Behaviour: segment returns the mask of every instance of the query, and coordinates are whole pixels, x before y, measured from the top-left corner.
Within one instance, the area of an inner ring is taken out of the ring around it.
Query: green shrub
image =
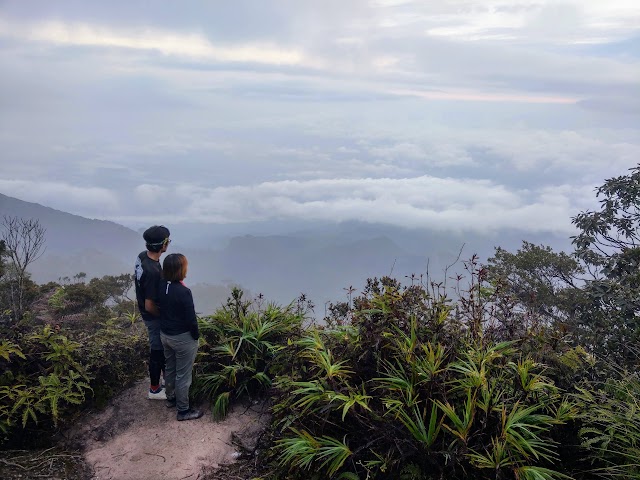
[[[96,407],[104,407],[111,398],[125,387],[143,376],[146,371],[146,361],[148,357],[148,338],[146,329],[142,322],[133,323],[127,318],[112,318],[99,323],[98,327],[95,332],[83,333],[79,336],[83,345],[79,352],[78,360],[86,369],[91,379],[93,394],[88,400]]]
[[[276,383],[280,393],[274,409],[276,425],[272,458],[279,465],[281,478],[329,478],[340,473],[349,473],[361,478],[400,478],[409,464],[420,475],[411,478],[536,478],[566,478],[553,464],[559,459],[557,442],[553,439],[553,430],[574,419],[577,410],[555,388],[552,381],[544,375],[544,367],[528,358],[522,358],[513,343],[481,345],[463,342],[456,350],[431,342],[430,335],[419,335],[415,317],[408,333],[392,327],[380,334],[385,340],[384,357],[367,380],[349,359],[349,347],[358,350],[358,335],[344,334],[344,329],[313,331],[290,347],[288,356],[296,361],[293,375],[281,376]],[[346,338],[356,339],[346,349],[344,343]],[[340,350],[345,356],[334,356]]]
[[[640,381],[636,375],[626,373],[599,384],[591,382],[584,385],[575,396],[577,402],[581,407],[582,412],[580,416],[581,428],[579,432],[584,449],[583,456],[585,463],[585,470],[589,471],[601,478],[621,479],[640,479]]]
[[[256,398],[264,394],[271,386],[273,378],[283,367],[284,361],[280,355],[289,341],[299,336],[304,314],[296,310],[293,304],[283,308],[271,303],[263,309],[250,310],[251,303],[242,299],[243,292],[235,287],[226,305],[213,315],[200,320],[199,325],[202,336],[201,344],[196,363],[193,387],[195,395],[205,396],[212,401],[214,418],[222,418],[226,416],[231,399]]]
[[[233,400],[270,395],[273,415],[265,461],[271,465],[270,478],[417,479],[567,479],[576,463],[563,450],[580,448],[575,420],[583,413],[556,384],[555,380],[581,376],[591,366],[579,349],[572,349],[543,328],[510,332],[494,328],[496,296],[474,268],[474,280],[463,303],[453,303],[438,285],[402,287],[396,280],[386,278],[369,280],[362,296],[330,307],[326,325],[302,328],[304,314],[297,308],[269,305],[265,308],[243,299],[242,291],[235,289],[226,305],[212,316],[199,320],[202,336],[193,391],[212,400],[214,417],[223,418]],[[547,366],[541,360],[547,358],[554,361]]]
[[[22,338],[21,344],[4,341],[1,345],[4,373],[0,378],[0,424],[6,440],[11,433],[21,435],[29,423],[55,426],[62,417],[76,406],[83,403],[91,389],[85,368],[77,362],[78,342],[70,341],[67,336],[47,325],[36,329],[28,335]]]
[[[142,375],[147,349],[146,333],[143,327],[125,321],[119,324],[114,320],[107,320],[90,331],[72,330],[49,326],[33,326],[31,331],[21,332],[12,339],[0,341],[0,415],[0,443],[10,443],[14,446],[42,441],[46,443],[48,437],[36,433],[50,431],[61,422],[68,421],[89,404],[103,406],[111,397],[125,386]]]

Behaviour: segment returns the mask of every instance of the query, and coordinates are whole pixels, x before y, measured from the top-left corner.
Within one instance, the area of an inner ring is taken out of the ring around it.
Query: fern
[[[6,361],[10,361],[10,355],[14,355],[22,359],[26,359],[26,356],[24,355],[20,346],[14,343],[7,340],[2,340],[0,343],[0,357],[5,359]]]
[[[285,438],[278,441],[277,447],[282,451],[279,458],[280,464],[284,466],[289,465],[305,469],[310,469],[313,464],[319,469],[325,469],[326,476],[330,477],[337,473],[338,471],[352,454],[344,439],[341,441],[329,436],[323,436],[319,438],[314,437],[304,430],[300,431],[295,429],[291,429],[296,436],[291,438]]]
[[[212,412],[214,419],[219,420],[223,419],[227,416],[230,400],[230,396],[231,392],[224,392],[216,397],[213,407]]]

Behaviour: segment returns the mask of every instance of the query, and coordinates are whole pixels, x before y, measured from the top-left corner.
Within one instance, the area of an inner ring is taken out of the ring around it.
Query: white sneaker
[[[160,390],[154,393],[151,389],[149,389],[148,396],[149,399],[156,400],[166,400],[166,393],[164,388],[161,388]]]

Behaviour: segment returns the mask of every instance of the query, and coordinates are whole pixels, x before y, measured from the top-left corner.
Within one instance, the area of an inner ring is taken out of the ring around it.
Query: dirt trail
[[[243,439],[248,443],[259,434],[269,417],[257,406],[251,408],[235,407],[224,421],[214,422],[207,408],[204,417],[197,420],[177,422],[175,410],[166,408],[164,401],[146,399],[147,383],[144,379],[123,392],[104,411],[88,416],[67,434],[67,441],[83,447],[86,461],[94,470],[93,480],[198,480],[203,471],[233,462],[238,455],[238,446],[234,445],[232,438]]]

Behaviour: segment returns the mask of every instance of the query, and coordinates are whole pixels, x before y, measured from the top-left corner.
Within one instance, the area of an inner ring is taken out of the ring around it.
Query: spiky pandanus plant
[[[581,406],[580,420],[582,425],[579,432],[584,449],[583,456],[586,465],[584,469],[592,474],[595,478],[621,479],[640,479],[640,381],[637,375],[622,371],[618,376],[602,383],[589,382],[579,388],[574,400]]]
[[[294,360],[295,366],[285,375],[280,376],[276,382],[276,387],[282,394],[273,409],[277,419],[276,428],[282,434],[276,443],[275,455],[282,470],[293,478],[297,475],[309,475],[312,471],[312,478],[329,478],[335,475],[339,478],[349,478],[352,468],[341,471],[347,461],[353,457],[348,438],[352,437],[351,427],[360,422],[358,430],[375,430],[366,426],[371,421],[367,414],[373,413],[369,405],[372,398],[367,392],[363,384],[356,388],[355,376],[347,361],[336,359],[329,345],[341,347],[351,339],[348,327],[334,330],[324,330],[312,329],[302,338],[288,348],[295,354]],[[327,435],[320,433],[330,424]]]
[[[357,301],[352,323],[333,329],[310,330],[304,338],[287,347],[293,367],[275,383],[280,394],[275,410],[278,440],[273,453],[283,478],[366,478],[537,479],[545,480],[569,478],[553,466],[558,461],[557,446],[551,434],[555,427],[573,418],[575,411],[544,374],[544,367],[521,355],[515,342],[490,343],[481,337],[481,322],[473,329],[465,329],[450,322],[447,304],[416,293],[415,288],[406,291],[389,284],[389,288],[373,292],[370,298]],[[421,298],[421,304],[411,304]]]
[[[251,309],[251,303],[242,299],[243,293],[240,289],[234,289],[227,305],[211,316],[203,318],[199,322],[202,337],[200,350],[196,361],[193,388],[195,395],[203,395],[210,399],[213,405],[212,412],[215,418],[220,419],[226,417],[231,399],[259,397],[270,388],[275,374],[281,370],[284,362],[280,355],[288,342],[299,337],[304,313],[291,305],[284,307],[269,303],[264,309]]]

